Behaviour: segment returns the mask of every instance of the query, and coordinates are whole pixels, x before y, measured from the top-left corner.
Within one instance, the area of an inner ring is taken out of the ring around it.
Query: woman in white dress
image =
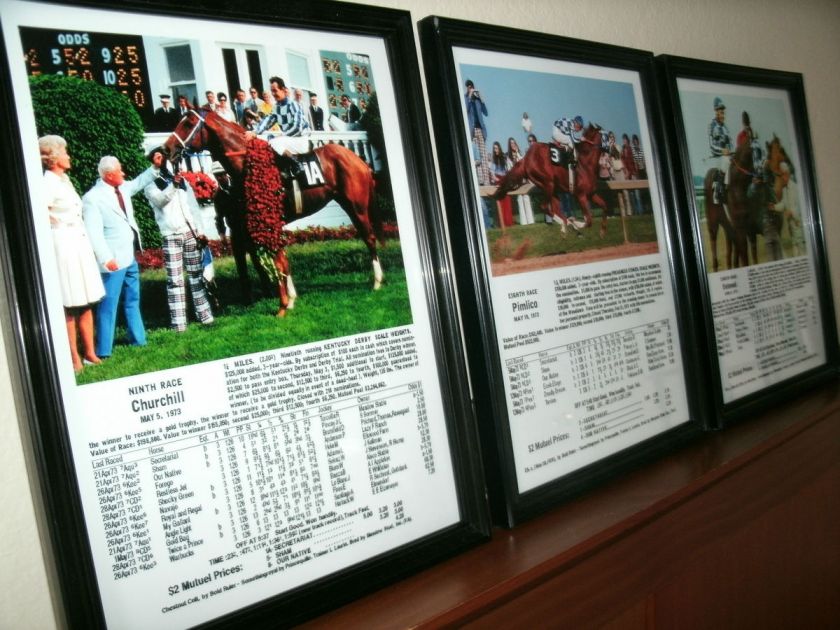
[[[54,134],[39,138],[40,153],[44,170],[44,184],[57,264],[58,278],[62,293],[66,325],[74,371],[79,372],[83,366],[82,358],[92,364],[102,363],[95,353],[93,315],[91,306],[103,298],[104,290],[98,265],[86,232],[82,216],[82,201],[66,173],[71,166],[64,139]],[[79,354],[79,342],[81,338],[82,355]]]
[[[232,109],[228,106],[228,98],[226,94],[220,91],[217,96],[218,102],[215,112],[217,114],[226,120],[230,122],[236,123],[236,115]]]

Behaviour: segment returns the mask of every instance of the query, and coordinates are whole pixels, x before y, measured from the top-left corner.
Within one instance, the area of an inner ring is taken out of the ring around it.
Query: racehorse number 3
[[[570,181],[568,168],[557,163],[556,159],[559,155],[559,150],[556,146],[543,143],[535,143],[529,148],[524,157],[513,166],[500,182],[495,194],[496,199],[500,199],[509,191],[518,187],[524,179],[529,180],[542,190],[550,201],[550,214],[553,220],[562,226],[565,234],[566,224],[577,230],[581,227],[591,227],[593,219],[590,210],[590,200],[602,209],[602,219],[599,233],[602,239],[606,235],[607,217],[607,206],[603,199],[596,193],[598,160],[600,153],[600,128],[594,125],[589,125],[584,132],[582,142],[576,144],[577,164],[574,168],[574,188],[570,192]],[[566,217],[562,210],[557,195],[563,191],[572,193],[583,210],[585,224],[578,225],[574,219]]]

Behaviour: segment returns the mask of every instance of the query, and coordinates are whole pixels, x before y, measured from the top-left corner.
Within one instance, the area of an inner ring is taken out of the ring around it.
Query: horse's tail
[[[502,199],[508,191],[516,189],[521,185],[523,181],[527,179],[525,166],[524,164],[525,160],[523,159],[516,162],[501,180],[496,191],[493,195],[495,199]]]

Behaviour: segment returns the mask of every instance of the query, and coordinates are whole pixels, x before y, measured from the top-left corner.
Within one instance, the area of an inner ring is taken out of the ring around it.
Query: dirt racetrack
[[[658,252],[658,245],[655,241],[639,243],[630,243],[618,246],[586,250],[586,251],[530,258],[525,258],[518,260],[508,259],[502,262],[492,263],[492,276],[501,276],[544,269],[590,263],[620,258],[624,258],[652,254]]]

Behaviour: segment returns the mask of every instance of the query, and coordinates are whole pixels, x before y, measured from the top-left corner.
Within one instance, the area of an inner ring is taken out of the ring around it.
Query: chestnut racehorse
[[[383,280],[383,274],[377,251],[377,237],[382,241],[382,226],[380,218],[374,207],[374,179],[370,167],[352,151],[338,144],[327,144],[313,150],[320,161],[324,182],[324,186],[302,190],[302,210],[294,218],[310,215],[324,207],[329,201],[334,200],[344,209],[357,231],[358,237],[366,244],[371,258],[374,280],[373,289],[379,289]],[[243,128],[222,118],[214,112],[190,110],[181,120],[162,147],[173,162],[178,160],[185,149],[196,152],[206,149],[228,172],[238,190],[244,190],[247,136]],[[289,265],[284,248],[272,253],[279,280],[280,306],[277,315],[283,316],[287,308],[293,308],[296,294],[289,270]]]
[[[751,255],[753,264],[758,263],[757,244],[757,235],[763,230],[759,220],[763,213],[762,205],[767,203],[766,185],[762,182],[750,189],[755,178],[764,178],[763,165],[753,166],[753,152],[750,143],[744,142],[737,148],[730,161],[729,172],[729,183],[726,193],[726,203],[728,207],[732,230],[734,255],[729,263],[735,267],[749,266]]]
[[[722,227],[726,241],[726,254],[725,261],[727,270],[735,267],[735,251],[734,247],[735,233],[734,228],[730,220],[723,203],[715,203],[714,188],[719,169],[713,167],[707,173],[704,179],[704,193],[707,228],[709,236],[713,270],[716,273],[719,269],[719,262],[717,250],[717,240],[718,232]]]
[[[498,199],[502,198],[507,192],[520,186],[523,180],[528,179],[545,193],[550,202],[550,215],[561,218],[563,227],[568,224],[577,229],[575,223],[569,220],[562,211],[557,195],[561,192],[569,192],[569,172],[566,167],[552,162],[551,153],[558,150],[555,144],[533,143],[523,158],[516,163],[502,179],[494,196]],[[596,193],[598,161],[600,153],[601,140],[600,127],[590,124],[584,132],[582,142],[576,144],[577,164],[575,170],[573,194],[578,201],[584,213],[585,227],[592,227],[592,216],[590,210],[590,199],[603,210],[600,232],[601,238],[606,234],[607,216],[607,206],[603,199]]]
[[[726,205],[714,201],[715,178],[719,176],[719,168],[711,168],[704,177],[704,190],[707,226],[710,239],[713,271],[718,271],[717,236],[719,229],[723,228],[726,238],[726,269],[749,265],[751,259],[753,264],[758,263],[757,244],[757,235],[762,232],[761,218],[766,212],[765,206],[770,200],[769,178],[778,173],[778,164],[782,161],[789,161],[779,139],[774,135],[771,141],[766,144],[768,155],[766,163],[755,165],[751,142],[741,142],[730,160],[729,173],[730,182],[725,195]],[[777,178],[775,194],[779,199],[781,180]]]

